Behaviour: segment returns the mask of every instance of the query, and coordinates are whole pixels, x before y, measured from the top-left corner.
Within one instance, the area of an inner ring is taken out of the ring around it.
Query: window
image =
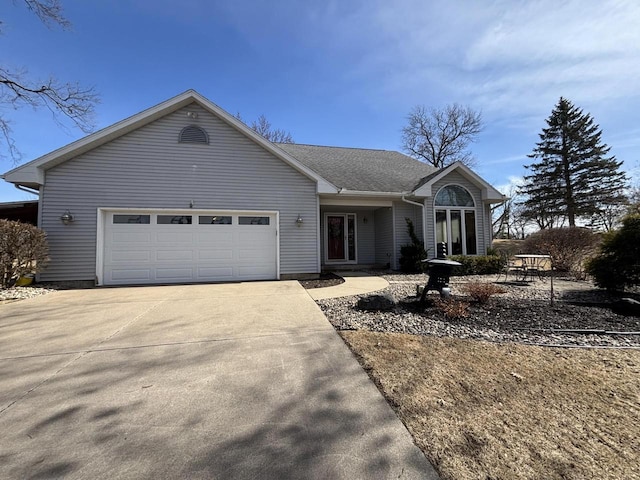
[[[209,142],[208,136],[205,130],[198,126],[194,125],[190,125],[182,129],[179,135],[179,143],[191,143],[208,144]]]
[[[270,225],[270,217],[255,216],[257,217],[241,216],[239,218],[239,225]]]
[[[475,204],[472,196],[468,190],[458,185],[448,185],[439,190],[435,198],[436,243],[446,243],[448,255],[477,255],[477,240],[475,214]]]
[[[199,216],[199,224],[203,225],[207,224],[218,225],[222,224],[223,225],[228,225],[232,224],[232,216]]]
[[[157,224],[192,224],[192,216],[188,215],[157,215]]]
[[[113,224],[150,224],[150,215],[130,214],[132,215],[124,214],[113,214]]]
[[[436,196],[435,201],[435,206],[451,206],[474,207],[474,202],[470,193],[463,187],[456,185],[448,185],[441,189]]]

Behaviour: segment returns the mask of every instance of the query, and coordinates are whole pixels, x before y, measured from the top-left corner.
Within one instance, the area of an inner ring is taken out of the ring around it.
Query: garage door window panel
[[[266,216],[257,216],[253,217],[245,216],[239,216],[239,225],[270,225],[270,218]]]
[[[232,217],[230,216],[201,215],[199,218],[199,225],[232,225]]]
[[[113,224],[150,224],[150,215],[130,214],[113,214]]]
[[[179,225],[192,224],[192,216],[188,215],[157,215],[157,224],[162,225]]]

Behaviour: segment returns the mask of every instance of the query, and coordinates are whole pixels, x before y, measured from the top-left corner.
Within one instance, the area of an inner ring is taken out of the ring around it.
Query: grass
[[[341,334],[407,427],[416,442],[444,479],[623,479],[640,478],[640,350],[554,349],[511,344],[502,345],[479,341],[345,330]]]

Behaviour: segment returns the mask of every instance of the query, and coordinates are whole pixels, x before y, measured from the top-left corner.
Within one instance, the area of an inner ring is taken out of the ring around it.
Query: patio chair
[[[543,260],[534,256],[529,258],[523,258],[523,278],[525,281],[528,276],[532,282],[534,280],[534,276],[540,280],[544,280],[542,273],[543,270],[542,265]]]
[[[497,277],[496,281],[499,281],[502,276],[504,276],[504,282],[508,281],[508,275],[511,273],[514,277],[516,281],[523,278],[525,274],[525,268],[522,262],[517,261],[511,257],[505,254],[502,261],[503,266]]]

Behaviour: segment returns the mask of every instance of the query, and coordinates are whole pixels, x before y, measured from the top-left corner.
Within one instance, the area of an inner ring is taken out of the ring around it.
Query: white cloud
[[[445,103],[460,101],[481,108],[496,121],[503,117],[537,115],[549,112],[561,94],[581,105],[594,105],[638,95],[637,86],[640,82],[640,3],[633,1],[566,1],[548,0],[520,2],[509,0],[470,2],[399,0],[391,3],[381,1],[355,5],[350,14],[333,23],[326,17],[323,25],[336,54],[357,54],[347,74],[370,82],[364,88],[383,95],[381,101],[396,102],[408,99],[409,103]]]
[[[524,178],[521,176],[517,176],[513,175],[508,177],[508,183],[504,183],[499,185],[494,185],[495,188],[500,192],[506,195],[511,197],[515,197],[518,188],[524,183]]]
[[[539,63],[583,60],[614,55],[626,56],[631,52],[637,55],[640,50],[640,30],[638,26],[640,11],[637,2],[612,0],[606,1],[568,1],[545,0],[532,2],[518,2],[506,1],[500,2],[503,11],[493,21],[482,35],[467,52],[467,62],[471,68],[480,68],[484,66],[509,65],[519,64],[525,66],[531,66]]]
[[[486,72],[483,80],[467,87],[468,94],[477,98],[486,110],[511,114],[521,111],[527,112],[539,110],[541,103],[550,111],[548,103],[563,95],[579,103],[588,102],[593,105],[603,102],[637,95],[637,86],[640,80],[640,4],[631,1],[585,2],[554,2],[543,1],[516,4],[521,7],[508,9],[468,48],[465,64],[471,72]]]

